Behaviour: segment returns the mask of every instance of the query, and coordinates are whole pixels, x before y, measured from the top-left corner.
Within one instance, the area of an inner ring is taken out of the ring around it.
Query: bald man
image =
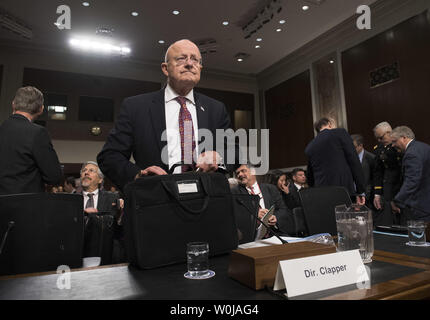
[[[215,171],[222,167],[232,172],[235,168],[233,159],[225,159],[221,157],[222,152],[216,152],[216,129],[228,129],[232,126],[225,104],[194,91],[194,87],[199,83],[202,67],[202,58],[198,47],[192,42],[188,40],[180,40],[171,45],[166,52],[165,59],[160,68],[167,79],[166,87],[159,91],[126,98],[123,103],[120,114],[102,150],[98,155],[97,160],[102,171],[109,179],[121,189],[128,183],[141,176],[152,175],[164,175],[177,163],[185,164],[174,169],[174,173],[180,173],[192,170],[199,170],[205,172]],[[199,145],[201,138],[199,134],[200,129],[209,130],[214,138],[212,146],[209,148],[205,140],[206,149]],[[233,146],[237,158],[238,156],[237,146]],[[129,162],[132,154],[136,163]],[[228,154],[224,148],[224,155]]]

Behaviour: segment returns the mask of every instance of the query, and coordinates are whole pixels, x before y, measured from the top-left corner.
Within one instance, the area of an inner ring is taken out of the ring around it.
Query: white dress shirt
[[[293,184],[296,186],[296,187],[298,191],[302,188],[304,188],[302,186],[296,183]]]
[[[259,201],[260,208],[265,209],[264,200],[261,190],[257,182],[256,182],[251,186],[253,187],[246,187],[247,190],[249,194],[254,194],[259,196],[260,198],[260,203]],[[257,235],[256,233],[255,241],[263,238],[265,234],[262,233],[262,224],[260,224],[257,230]]]
[[[360,162],[361,163],[362,163],[364,154],[364,148],[358,155]]]
[[[182,151],[181,150],[181,140],[179,130],[179,115],[181,106],[176,99],[179,95],[167,84],[165,91],[165,112],[166,124],[167,142],[168,160],[169,168],[176,163],[181,162]],[[193,125],[196,147],[195,151],[198,155],[198,125],[196,109],[194,98],[193,90],[191,90],[186,97],[186,104],[187,108],[191,114]],[[181,173],[181,167],[175,168],[174,173]]]
[[[83,193],[84,203],[84,209],[85,209],[88,199],[89,201],[88,193],[92,193],[93,194],[94,208],[97,208],[98,202],[99,189],[97,189],[92,192],[88,192],[84,191],[81,193]]]

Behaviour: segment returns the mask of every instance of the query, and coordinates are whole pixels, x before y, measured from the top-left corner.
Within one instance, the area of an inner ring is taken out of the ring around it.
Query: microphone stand
[[[271,234],[275,236],[278,240],[280,240],[282,244],[287,244],[288,242],[284,240],[279,236],[277,232],[274,231],[272,227],[269,226],[265,223],[256,215],[255,214],[243,201],[242,199],[237,199],[237,201],[245,207],[250,213],[253,217],[269,230]]]
[[[9,221],[7,230],[6,231],[3,237],[2,244],[1,242],[0,249],[0,254],[1,256],[4,247],[10,230],[15,226],[15,222],[13,221]]]

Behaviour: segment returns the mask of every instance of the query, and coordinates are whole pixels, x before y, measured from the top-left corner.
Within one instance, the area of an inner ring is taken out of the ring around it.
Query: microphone
[[[9,231],[15,226],[15,222],[13,221],[9,221],[7,230],[6,231],[3,238],[0,248],[0,255],[1,255],[7,239]]]
[[[275,236],[276,238],[280,240],[282,244],[287,244],[288,242],[284,240],[279,236],[277,232],[274,231],[272,227],[269,226],[258,217],[245,203],[242,199],[238,198],[235,199],[246,208],[254,218],[258,221],[269,230],[271,234]]]

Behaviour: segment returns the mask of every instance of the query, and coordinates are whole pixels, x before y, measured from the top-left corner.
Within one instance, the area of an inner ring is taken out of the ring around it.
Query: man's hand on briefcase
[[[221,156],[216,152],[214,151],[207,151],[199,155],[196,166],[199,169],[203,172],[214,172],[219,169],[218,168],[219,164],[221,164],[222,160]]]
[[[167,175],[167,172],[161,168],[157,166],[152,166],[142,170],[135,176],[135,180],[141,177],[146,176],[163,175]]]

